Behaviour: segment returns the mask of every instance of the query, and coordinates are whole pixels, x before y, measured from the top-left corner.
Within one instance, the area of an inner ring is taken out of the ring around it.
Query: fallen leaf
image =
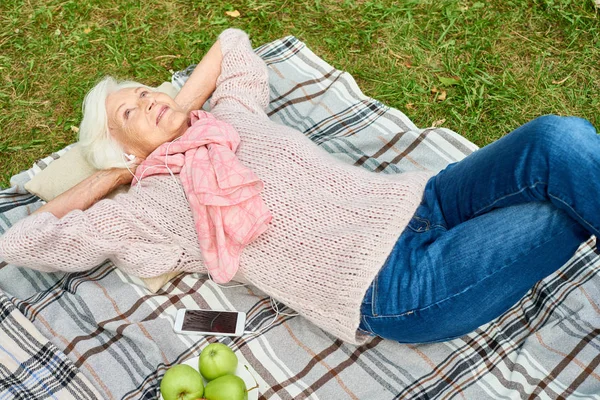
[[[559,81],[553,80],[552,83],[553,84],[559,85],[565,82],[569,77],[568,75],[567,77]],[[597,0],[599,1],[600,1],[600,0]]]
[[[446,119],[440,119],[442,120],[438,120],[434,121],[431,127],[431,128],[435,128],[440,126],[445,123]]]
[[[91,28],[87,27],[89,28],[86,28],[82,31],[86,34],[89,34],[91,32]]]
[[[445,100],[447,97],[447,92],[444,90],[443,89],[437,97],[436,100],[440,102]]]
[[[414,104],[412,103],[407,103],[405,107],[408,109],[415,109]]]
[[[225,14],[233,18],[241,17],[240,16],[240,14],[238,10],[233,10],[235,11],[229,11],[225,12]]]
[[[459,84],[460,80],[460,78],[456,77],[450,78],[442,77],[438,77],[439,80],[442,85],[447,86],[451,86]]]
[[[70,126],[71,131],[75,133],[78,133],[79,132],[79,128],[75,126]]]
[[[439,90],[435,87],[434,87],[431,89],[431,93],[434,94],[439,92]]]

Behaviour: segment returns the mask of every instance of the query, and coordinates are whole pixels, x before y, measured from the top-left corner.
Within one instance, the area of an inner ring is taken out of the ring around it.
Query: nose
[[[143,109],[147,112],[149,112],[153,109],[156,104],[154,97],[149,93],[147,93],[146,96],[139,98],[140,104]]]

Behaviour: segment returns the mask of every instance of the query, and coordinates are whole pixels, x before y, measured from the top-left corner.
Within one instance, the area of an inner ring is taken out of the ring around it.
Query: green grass
[[[108,1],[100,0],[57,1],[2,0],[0,9],[0,186],[7,186],[9,177],[31,166],[34,161],[77,140],[71,127],[79,124],[83,96],[99,78],[107,74],[155,85],[170,79],[171,73],[199,60],[221,31],[230,26],[242,28],[250,34],[255,46],[288,35],[296,35],[328,63],[352,73],[365,93],[405,112],[418,126],[426,127],[443,120],[443,125],[460,133],[480,146],[490,143],[521,124],[541,114],[580,115],[600,127],[600,17],[591,0],[509,0],[476,1],[434,0],[331,1],[253,0],[224,2],[215,0]],[[224,12],[238,9],[242,17],[230,18]],[[446,91],[447,99],[440,101],[440,91]]]

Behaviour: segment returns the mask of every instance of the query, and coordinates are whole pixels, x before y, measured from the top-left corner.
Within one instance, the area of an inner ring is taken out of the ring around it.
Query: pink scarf
[[[144,177],[157,174],[178,173],[193,214],[200,247],[205,264],[212,278],[218,283],[225,283],[230,281],[238,271],[240,255],[244,247],[265,231],[272,217],[270,212],[259,194],[263,188],[263,182],[237,159],[235,152],[240,142],[239,136],[232,126],[203,111],[192,111],[191,116],[191,127],[179,138],[171,142],[162,144],[139,165],[136,171],[136,177],[139,181]]]

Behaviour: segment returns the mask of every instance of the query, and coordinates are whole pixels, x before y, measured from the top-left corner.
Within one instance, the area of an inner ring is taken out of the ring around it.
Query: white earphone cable
[[[270,305],[273,310],[275,314],[273,318],[269,324],[255,331],[244,331],[244,335],[250,335],[250,337],[256,336],[261,334],[273,325],[279,316],[287,316],[291,317],[298,316],[298,313],[289,314],[280,312],[279,307],[279,303],[272,297],[270,297]]]

